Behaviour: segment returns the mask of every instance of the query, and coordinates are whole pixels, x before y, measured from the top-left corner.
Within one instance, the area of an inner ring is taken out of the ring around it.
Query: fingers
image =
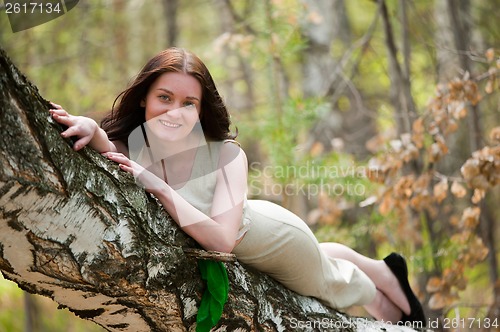
[[[70,115],[63,109],[58,105],[56,105],[60,107],[55,109],[50,109],[49,112],[54,120],[59,123],[68,126],[68,127],[72,125],[72,123]],[[57,106],[55,105],[54,105],[52,106]]]
[[[68,125],[69,117],[70,116],[62,107],[62,106],[52,102],[50,102],[51,106],[55,108],[49,110],[49,112],[54,120],[59,123],[66,125]]]
[[[61,136],[65,138],[73,136],[79,136],[83,133],[80,132],[80,128],[77,126],[73,126],[71,122],[67,121],[68,122],[60,122],[68,126],[68,129],[67,129],[61,133]],[[85,138],[87,136],[83,136],[83,134],[81,138]]]
[[[62,116],[67,116],[68,114],[63,108],[61,105],[51,102],[50,103],[53,108],[51,109],[49,109],[49,111],[52,115],[55,114]]]
[[[59,123],[65,125],[69,127],[73,125],[73,121],[71,117],[70,116],[66,114],[66,115],[53,114],[52,116],[54,120]]]
[[[50,102],[50,103],[55,109],[59,109],[61,110],[63,109],[62,106],[57,104],[53,102]]]
[[[134,169],[132,167],[122,164],[119,165],[119,166],[122,170],[127,172],[133,175],[134,175]]]
[[[76,141],[73,146],[73,148],[76,152],[77,151],[81,149],[90,142],[91,138],[90,136],[84,136]],[[72,136],[66,133],[69,131],[74,127],[69,128],[69,129],[62,133],[60,134],[64,137],[65,137]]]
[[[149,192],[154,192],[160,189],[162,180],[152,173],[147,170],[139,164],[131,160],[123,154],[114,152],[106,152],[101,154],[114,162],[118,162],[120,169],[134,176],[136,183],[140,186],[144,188]]]
[[[64,109],[50,109],[49,111],[52,116],[69,116],[69,112],[68,114]]]
[[[134,169],[134,165],[130,159],[121,153],[111,152],[106,152],[101,154],[110,160],[111,160],[119,164],[120,169],[129,173],[135,176],[135,175],[137,171],[138,170]]]
[[[102,155],[113,161],[126,166],[131,167],[131,160],[121,153],[111,152],[105,152],[107,153],[103,153]]]

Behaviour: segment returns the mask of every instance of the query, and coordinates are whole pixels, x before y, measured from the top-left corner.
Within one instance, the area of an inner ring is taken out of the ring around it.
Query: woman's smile
[[[161,120],[161,119],[157,121],[161,122],[159,123],[166,127],[171,128],[177,128],[181,127],[181,124],[173,123],[166,120]]]

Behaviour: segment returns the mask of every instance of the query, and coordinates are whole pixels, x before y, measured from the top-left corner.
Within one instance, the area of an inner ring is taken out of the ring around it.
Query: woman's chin
[[[158,136],[158,139],[163,142],[168,143],[180,142],[184,140],[185,140],[187,135],[166,134],[165,134]]]
[[[199,144],[200,138],[204,137],[200,126],[200,131],[197,127],[193,128],[189,128],[188,126],[182,126],[174,128],[167,127],[165,126],[155,125],[153,126],[149,126],[148,131],[149,132],[148,137],[149,143],[152,145],[176,143],[181,144],[185,143],[190,145],[195,144]]]
[[[187,136],[183,127],[175,128],[170,128],[163,126],[154,126],[151,130],[151,131],[154,135],[156,139],[158,139],[162,141],[173,142],[181,140]]]

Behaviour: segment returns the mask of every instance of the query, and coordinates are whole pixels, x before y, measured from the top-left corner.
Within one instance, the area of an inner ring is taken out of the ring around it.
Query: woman
[[[157,197],[166,210],[184,231],[206,249],[234,253],[239,261],[268,274],[292,290],[303,295],[315,297],[331,307],[339,309],[362,304],[375,319],[394,322],[413,321],[425,325],[422,307],[410,288],[406,263],[400,255],[392,254],[382,260],[373,260],[337,243],[318,243],[312,232],[302,220],[284,208],[266,201],[247,200],[247,158],[229,129],[230,123],[229,114],[206,67],[198,57],[184,49],[170,48],[151,58],[128,88],[116,98],[112,111],[103,120],[101,129],[93,119],[70,115],[57,104],[50,112],[56,121],[69,127],[61,135],[65,137],[76,136],[75,151],[87,145],[119,164],[121,169],[132,174],[147,191]]]

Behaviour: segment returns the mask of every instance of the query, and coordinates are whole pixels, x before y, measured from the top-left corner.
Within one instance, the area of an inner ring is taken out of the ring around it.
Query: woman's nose
[[[179,105],[173,105],[173,107],[172,107],[167,110],[167,114],[172,117],[176,117],[176,118],[181,116],[181,106]]]

